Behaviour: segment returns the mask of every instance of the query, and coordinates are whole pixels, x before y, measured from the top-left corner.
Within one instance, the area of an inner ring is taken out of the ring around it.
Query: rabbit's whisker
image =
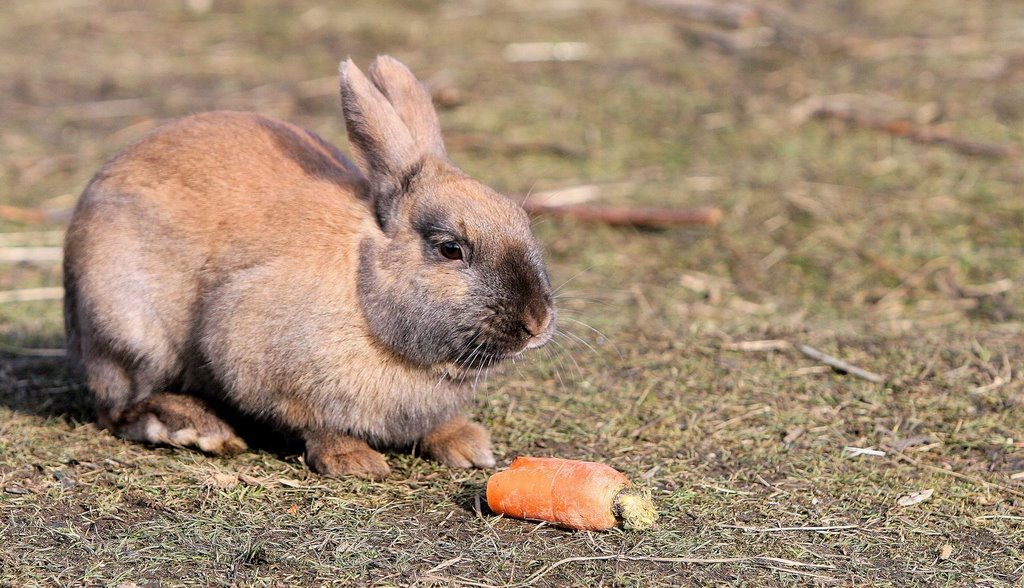
[[[595,355],[599,355],[598,351],[589,343],[584,339],[570,332],[566,331],[557,330],[554,335],[560,335],[568,340],[572,340],[578,342],[582,344],[586,347]]]
[[[591,265],[578,272],[563,282],[551,292],[554,297],[569,283],[573,280],[586,273],[593,269],[594,265]]]
[[[526,194],[520,205],[525,208],[526,204],[531,196],[536,185],[537,180],[534,180]]]
[[[482,333],[480,331],[476,331],[467,344],[459,354],[452,362],[459,375],[465,371],[460,367],[459,363],[470,348],[470,347]],[[445,379],[453,379],[449,370],[445,370],[437,382],[432,389],[432,392],[437,390],[437,389]]]
[[[552,348],[551,353],[552,359],[558,364],[556,370],[555,368],[555,373],[558,379],[560,387],[563,390],[567,389],[562,377],[562,372],[565,371],[565,366],[561,359],[561,355],[557,353]]]
[[[575,319],[571,317],[565,316],[564,318],[567,320],[580,325],[588,329],[599,336],[605,341],[611,344],[613,349],[619,357],[622,360],[624,357],[617,345],[613,342],[611,338],[603,332],[580,320]]]
[[[583,371],[576,359],[574,355],[569,348],[559,341],[554,341],[556,346],[564,350],[566,354],[572,362],[576,369],[576,378],[581,380],[583,377]]]
[[[469,356],[466,361],[468,365],[472,366],[473,362],[478,358],[478,353],[483,346],[485,342],[481,341]],[[469,373],[469,369],[463,372],[463,377],[460,385],[464,384],[465,380]],[[476,375],[479,375],[479,370],[473,370],[476,371]]]

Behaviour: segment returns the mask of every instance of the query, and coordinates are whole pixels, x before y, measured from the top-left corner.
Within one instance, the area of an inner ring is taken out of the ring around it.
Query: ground
[[[688,22],[638,2],[562,0],[320,3],[228,0],[135,2],[13,0],[0,9],[0,205],[57,211],[45,222],[4,217],[0,248],[60,245],[61,216],[105,158],[164,119],[210,109],[253,110],[305,125],[347,149],[335,94],[337,61],[349,55],[364,66],[378,52],[402,59],[435,90],[452,158],[468,172],[512,196],[588,185],[598,204],[721,207],[720,226],[644,231],[541,218],[535,224],[561,295],[562,331],[555,343],[480,381],[471,414],[491,427],[500,467],[517,455],[550,455],[607,462],[651,490],[662,518],[651,531],[576,532],[495,516],[479,501],[489,471],[455,471],[404,453],[389,455],[394,474],[382,482],[324,479],[310,473],[292,451],[259,451],[224,459],[121,441],[96,427],[86,391],[68,378],[61,358],[45,355],[63,344],[60,299],[0,303],[0,585],[534,585],[648,586],[747,585],[1010,586],[1024,582],[1024,203],[1019,145],[1024,135],[1024,4],[1010,0],[975,2],[889,0],[760,2],[762,27],[738,33]],[[870,115],[970,140],[1010,147],[1001,155],[970,154],[948,142],[927,144],[860,124],[800,115],[814,98],[853,102]],[[0,262],[0,291],[60,286],[60,265],[43,249],[37,261]],[[803,343],[885,377],[882,385],[831,370],[797,350]],[[558,53],[573,60],[516,62],[516,42],[579,42]],[[727,39],[753,39],[752,47],[731,47]]]

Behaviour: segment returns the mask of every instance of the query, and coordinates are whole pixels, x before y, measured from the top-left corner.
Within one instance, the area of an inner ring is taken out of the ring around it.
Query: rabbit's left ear
[[[370,82],[350,58],[340,65],[340,85],[343,114],[354,156],[361,172],[367,177],[374,188],[386,188],[397,184],[404,170],[414,165],[420,158],[416,144],[404,122],[393,106],[375,85]]]
[[[392,105],[404,123],[417,146],[423,153],[446,157],[439,121],[429,93],[406,66],[390,56],[381,55],[369,66],[368,73],[373,83]]]
[[[340,85],[343,115],[356,164],[368,181],[377,220],[380,227],[387,232],[397,204],[403,193],[402,188],[417,172],[425,155],[446,157],[437,116],[428,93],[405,66],[390,57],[382,56],[377,58],[369,70],[373,82],[360,71],[350,59],[340,65]]]

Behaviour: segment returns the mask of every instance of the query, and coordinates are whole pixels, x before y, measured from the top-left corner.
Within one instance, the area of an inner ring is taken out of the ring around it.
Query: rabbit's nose
[[[535,349],[543,345],[549,341],[554,333],[555,313],[554,309],[542,307],[541,308],[529,309],[523,313],[523,328],[528,332],[530,336],[523,349]]]
[[[523,320],[523,325],[526,331],[534,338],[542,337],[548,331],[553,319],[553,313],[546,309],[535,310],[531,309],[524,313]]]

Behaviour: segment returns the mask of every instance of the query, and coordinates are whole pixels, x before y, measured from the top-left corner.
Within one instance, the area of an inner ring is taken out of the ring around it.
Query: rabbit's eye
[[[463,259],[463,251],[461,245],[458,243],[453,241],[450,241],[439,244],[438,248],[444,257],[451,260],[459,260]]]

